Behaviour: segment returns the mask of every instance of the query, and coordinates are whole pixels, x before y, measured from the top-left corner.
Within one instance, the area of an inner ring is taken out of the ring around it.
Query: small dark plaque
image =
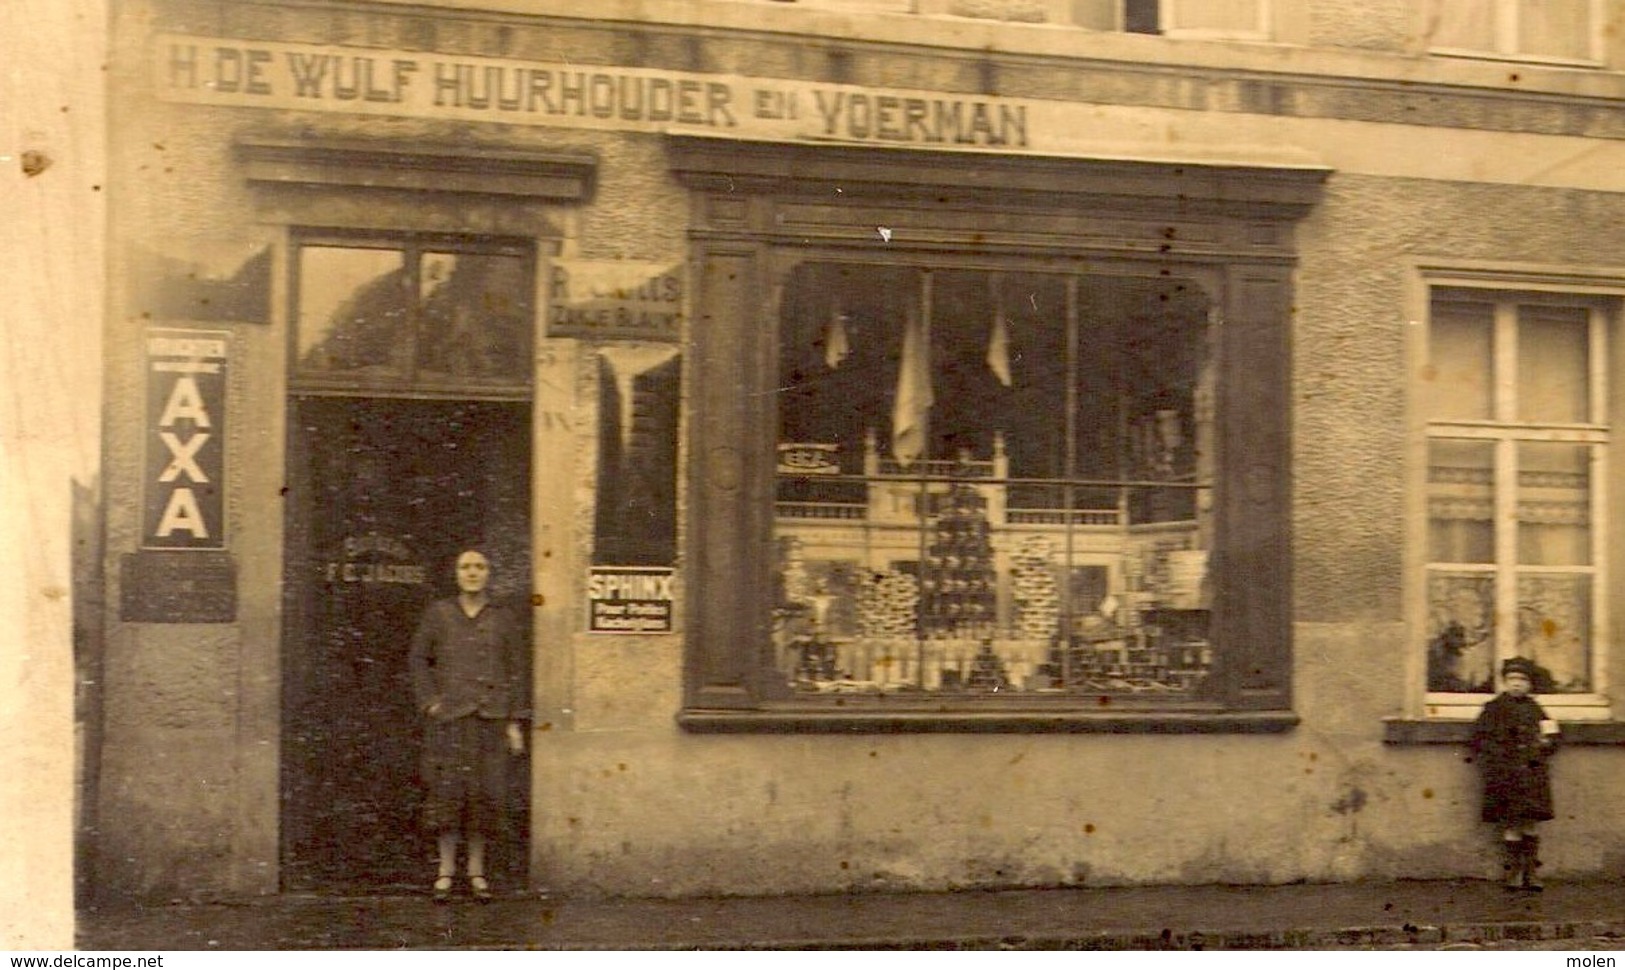
[[[128,622],[171,623],[230,623],[236,620],[236,579],[234,562],[228,553],[197,551],[175,552],[144,550],[123,556],[121,563],[121,620]]]

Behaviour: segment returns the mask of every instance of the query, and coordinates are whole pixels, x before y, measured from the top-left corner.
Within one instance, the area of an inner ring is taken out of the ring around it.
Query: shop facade
[[[1483,875],[1496,863],[1459,744],[1501,658],[1533,657],[1566,735],[1547,847],[1552,875],[1606,875],[1625,857],[1617,819],[1617,550],[1620,301],[1625,292],[1625,110],[1611,3],[1508,7],[1501,20],[1324,2],[972,4],[648,0],[593,12],[561,0],[314,3],[141,0],[115,10],[110,324],[106,339],[104,635],[85,776],[95,884],[130,894],[421,889],[431,856],[415,830],[417,730],[404,659],[414,624],[462,547],[487,549],[500,595],[527,616],[535,718],[510,786],[516,824],[499,851],[506,886],[653,895]]]

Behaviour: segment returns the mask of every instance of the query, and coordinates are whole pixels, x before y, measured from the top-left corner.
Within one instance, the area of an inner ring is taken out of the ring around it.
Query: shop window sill
[[[1470,740],[1473,723],[1467,720],[1437,720],[1394,718],[1385,718],[1383,723],[1385,743],[1396,745],[1465,745]],[[1625,721],[1561,721],[1562,743],[1566,746],[1596,746],[1625,745]]]
[[[1301,720],[1292,711],[1066,711],[838,710],[831,708],[786,707],[748,710],[686,709],[676,717],[681,728],[692,733],[719,734],[764,733],[829,734],[990,733],[1073,733],[1185,735],[1194,734],[1277,734],[1292,730]]]

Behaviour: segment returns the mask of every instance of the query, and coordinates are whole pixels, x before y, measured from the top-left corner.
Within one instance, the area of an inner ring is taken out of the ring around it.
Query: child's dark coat
[[[1516,697],[1503,693],[1486,703],[1475,723],[1471,744],[1473,755],[1480,764],[1484,784],[1481,816],[1483,821],[1505,825],[1549,820],[1554,817],[1547,761],[1552,746],[1541,744],[1540,722],[1547,716],[1539,704],[1529,697]]]

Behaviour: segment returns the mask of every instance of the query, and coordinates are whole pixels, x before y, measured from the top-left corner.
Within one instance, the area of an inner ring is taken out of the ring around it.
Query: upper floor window
[[[1516,655],[1537,664],[1537,693],[1562,696],[1563,705],[1594,703],[1600,698],[1610,626],[1610,482],[1617,457],[1612,446],[1608,305],[1584,298],[1439,287],[1432,293],[1425,378],[1427,551],[1422,581],[1426,605],[1426,684],[1430,708],[1477,704],[1496,690],[1498,665]]]
[[[1271,0],[776,0],[811,7],[878,13],[908,13],[957,16],[1015,22],[1048,23],[1077,26],[1097,30],[1202,38],[1259,40],[1270,38]]]
[[[1428,47],[1435,52],[1578,63],[1595,63],[1601,61],[1601,0],[1431,0],[1426,29]]]
[[[1121,0],[1122,14],[1121,29],[1129,32],[1223,39],[1266,39],[1269,34],[1269,0]]]

